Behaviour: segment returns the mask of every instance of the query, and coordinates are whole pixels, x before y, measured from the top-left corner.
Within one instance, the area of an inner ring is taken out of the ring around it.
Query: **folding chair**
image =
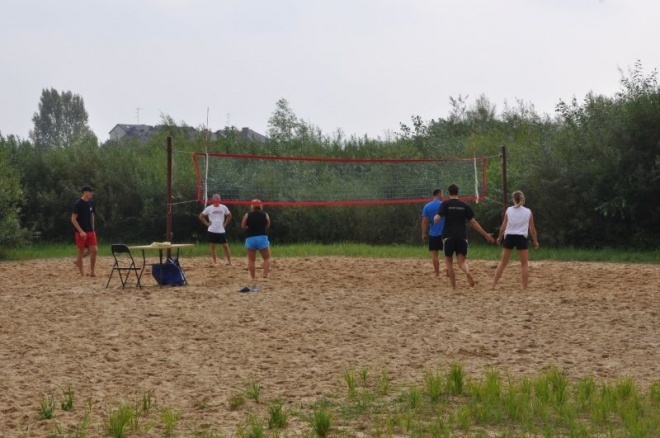
[[[111,251],[115,261],[109,278],[105,288],[107,288],[115,271],[117,271],[122,285],[123,290],[129,279],[131,272],[135,272],[136,282],[137,286],[141,289],[141,285],[140,280],[145,266],[143,262],[141,266],[136,265],[135,261],[128,246],[121,244],[111,244]]]

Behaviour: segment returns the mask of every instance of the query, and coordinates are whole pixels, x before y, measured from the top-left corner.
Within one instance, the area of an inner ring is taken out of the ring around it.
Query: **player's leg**
[[[83,260],[85,256],[85,252],[89,250],[86,241],[85,237],[80,236],[80,232],[75,232],[75,242],[77,250],[77,255],[74,264],[78,269],[81,276],[84,275],[83,264]]]
[[[429,246],[429,250],[432,254],[432,262],[434,270],[435,276],[439,278],[440,270],[440,266],[439,253],[442,248],[442,241],[440,236],[429,236],[428,238]]]
[[[474,286],[475,282],[472,276],[469,271],[469,267],[467,263],[468,244],[466,239],[455,239],[456,243],[456,248],[455,248],[457,256],[457,263],[460,269],[465,273],[470,287]]]
[[[94,231],[87,233],[86,238],[86,245],[88,249],[88,253],[90,258],[90,277],[96,277],[95,271],[95,267],[98,250],[98,244],[96,234]]]
[[[223,243],[222,246],[227,262],[228,265],[232,265],[231,257],[231,253],[229,247],[227,243]]]
[[[528,265],[528,249],[522,249],[518,251],[521,265],[522,277],[522,281],[523,289],[526,289],[528,285],[529,272]]]
[[[466,275],[469,286],[472,287],[476,284],[470,272],[469,271],[469,267],[467,261],[466,254],[462,254],[460,253],[458,254],[457,255],[457,264],[459,267]]]
[[[437,251],[433,251],[432,257],[432,261],[434,269],[435,275],[437,277],[439,277],[440,273],[439,251],[435,250]]]
[[[216,244],[217,243],[211,243],[210,246],[211,254],[214,265],[215,264],[217,263]]]
[[[256,277],[256,250],[247,248],[246,251],[247,251],[248,265],[248,270],[253,281]]]
[[[271,263],[270,250],[270,249],[271,248],[267,247],[259,251],[263,260],[263,278],[268,278]]]
[[[455,273],[453,267],[453,257],[447,257],[445,256],[444,258],[447,275],[449,277],[452,288],[455,289],[456,287]]]
[[[507,248],[503,248],[502,253],[501,259],[496,270],[492,285],[491,290],[495,289],[497,283],[501,277],[504,270],[508,264],[510,257],[511,249]]]
[[[76,266],[79,271],[80,276],[84,275],[83,266],[83,261],[85,250],[85,248],[77,248],[77,256],[75,262],[74,260],[74,265]]]
[[[98,246],[96,245],[91,245],[87,248],[89,248],[90,266],[90,274],[91,278],[96,276],[95,272],[95,268],[98,250]]]
[[[456,287],[455,273],[453,267],[453,254],[455,250],[455,243],[456,239],[444,239],[443,251],[445,264],[447,275],[449,277],[452,288],[455,289]]]

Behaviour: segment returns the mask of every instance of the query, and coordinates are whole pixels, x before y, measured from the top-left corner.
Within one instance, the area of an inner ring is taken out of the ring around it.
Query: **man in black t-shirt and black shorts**
[[[468,282],[471,287],[475,284],[474,280],[471,275],[466,260],[468,250],[467,231],[467,223],[478,232],[490,243],[495,243],[493,236],[484,231],[474,217],[474,213],[468,204],[458,199],[458,186],[453,184],[448,187],[450,198],[443,202],[434,218],[434,222],[439,222],[444,216],[445,222],[442,236],[444,247],[445,264],[452,288],[456,289],[455,273],[453,267],[453,254],[455,253],[457,257],[457,263],[460,269],[466,274]]]

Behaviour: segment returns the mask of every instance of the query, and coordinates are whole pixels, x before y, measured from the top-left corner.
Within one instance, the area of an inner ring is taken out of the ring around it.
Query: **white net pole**
[[[205,144],[205,170],[204,185],[203,183],[204,189],[204,197],[203,195],[204,203],[204,209],[208,203],[208,181],[209,163],[208,142],[210,130],[209,125],[209,108],[207,107],[206,139]]]

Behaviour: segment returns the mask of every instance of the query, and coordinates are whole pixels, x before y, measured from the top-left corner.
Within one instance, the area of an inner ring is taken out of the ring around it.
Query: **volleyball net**
[[[324,206],[419,203],[428,201],[434,188],[440,188],[445,192],[448,184],[455,184],[460,188],[459,195],[462,200],[480,201],[486,197],[486,177],[487,157],[456,159],[363,159],[275,156],[197,152],[192,154],[197,176],[197,199],[205,205],[215,192],[221,195],[223,204],[245,205],[255,198],[262,200],[266,205],[281,206]]]

